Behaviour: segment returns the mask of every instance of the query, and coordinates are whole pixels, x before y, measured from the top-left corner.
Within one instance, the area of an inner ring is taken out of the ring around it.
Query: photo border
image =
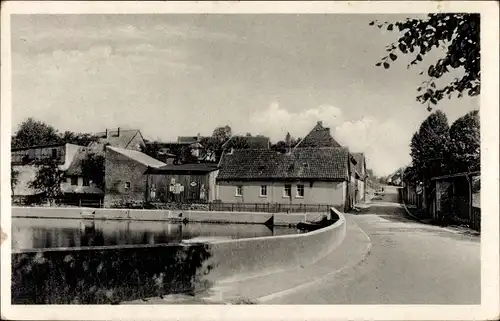
[[[499,107],[499,55],[498,48],[499,40],[498,3],[494,1],[369,1],[350,2],[344,1],[326,2],[283,1],[275,2],[157,2],[97,1],[93,2],[67,1],[13,1],[1,3],[1,144],[1,210],[0,225],[7,238],[1,243],[1,318],[31,320],[117,320],[136,319],[163,320],[167,319],[204,320],[208,319],[225,320],[259,320],[283,318],[287,320],[326,319],[417,320],[451,320],[496,319],[500,318],[499,305],[499,190],[498,186],[499,174]],[[321,13],[338,14],[342,13],[399,14],[437,13],[438,12],[475,12],[481,14],[481,94],[480,98],[482,190],[481,201],[482,212],[481,245],[481,305],[251,305],[102,305],[10,305],[11,251],[10,153],[11,127],[11,81],[10,14],[23,14],[142,13],[228,13],[232,14],[249,13],[258,14],[269,13]]]

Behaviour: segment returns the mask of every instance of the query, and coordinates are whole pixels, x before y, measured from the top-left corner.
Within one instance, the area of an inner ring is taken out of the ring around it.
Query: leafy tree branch
[[[412,59],[407,68],[418,65],[428,53],[439,48],[444,49],[444,55],[419,74],[426,72],[430,79],[426,81],[417,89],[419,93],[416,99],[422,103],[428,103],[428,109],[431,110],[430,104],[436,104],[445,97],[451,98],[455,92],[459,98],[465,94],[472,96],[480,95],[480,15],[460,13],[452,14],[429,14],[426,19],[408,19],[398,22],[386,22],[372,21],[369,25],[385,28],[389,31],[398,31],[401,35],[398,40],[386,47],[387,54],[375,65],[387,69],[398,59],[398,54],[411,55]],[[435,81],[451,71],[451,69],[463,68],[463,74],[462,78],[456,78],[441,88],[437,88]]]

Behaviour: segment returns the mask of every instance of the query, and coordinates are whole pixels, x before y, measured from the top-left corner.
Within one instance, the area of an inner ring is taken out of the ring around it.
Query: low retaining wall
[[[246,212],[232,212],[198,211],[164,210],[132,209],[95,209],[67,207],[69,208],[53,207],[12,207],[12,217],[52,218],[81,219],[87,218],[92,219],[126,220],[165,221],[186,220],[194,222],[222,223],[263,224],[274,218],[274,225],[281,226],[295,225],[301,222],[318,220],[327,213],[274,213]]]
[[[344,239],[346,231],[345,218],[339,213],[334,213],[338,218],[337,222],[325,228],[304,234],[276,236],[192,244],[166,245],[151,245],[85,248],[49,249],[14,252],[12,256],[12,304],[109,304],[174,293],[192,293],[206,289],[216,283],[285,270],[313,263],[322,258],[337,247]]]
[[[346,232],[346,226],[345,217],[339,212],[331,214],[339,219],[328,227],[311,232],[302,234],[267,237],[260,237],[248,239],[214,241],[209,243],[211,255],[205,264],[213,268],[207,277],[210,282],[230,282],[238,279],[268,274],[311,264],[319,260],[339,246],[344,239]]]

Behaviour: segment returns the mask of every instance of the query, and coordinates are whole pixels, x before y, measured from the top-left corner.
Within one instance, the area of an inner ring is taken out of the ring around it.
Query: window
[[[124,184],[125,190],[127,190],[131,188],[131,183],[129,182],[125,182],[125,186]]]
[[[284,187],[284,192],[283,197],[286,198],[290,198],[291,194],[291,185],[287,184]]]
[[[238,186],[237,185],[236,190],[235,196],[242,196],[243,192],[243,188],[242,186]]]
[[[71,185],[76,186],[78,185],[78,177],[73,176],[72,178],[71,176]]]
[[[305,197],[304,196],[304,185],[297,185],[297,190],[296,197],[301,198]]]
[[[88,186],[90,185],[89,178],[85,177],[83,179],[83,186]]]
[[[57,149],[53,149],[51,150],[52,154],[52,158],[55,158],[53,159],[57,158]]]
[[[260,196],[262,197],[266,197],[267,195],[267,185],[261,185],[260,190]]]

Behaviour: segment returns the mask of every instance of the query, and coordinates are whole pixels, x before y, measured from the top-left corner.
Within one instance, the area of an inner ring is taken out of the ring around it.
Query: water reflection
[[[192,223],[185,224],[179,223],[132,221],[104,221],[57,219],[13,218],[12,223],[13,238],[12,247],[17,250],[23,249],[92,246],[115,245],[175,243],[196,237],[210,237],[214,236],[232,238],[232,239],[291,234],[298,233],[296,229],[284,227],[268,227],[264,225],[238,224],[214,224]]]

